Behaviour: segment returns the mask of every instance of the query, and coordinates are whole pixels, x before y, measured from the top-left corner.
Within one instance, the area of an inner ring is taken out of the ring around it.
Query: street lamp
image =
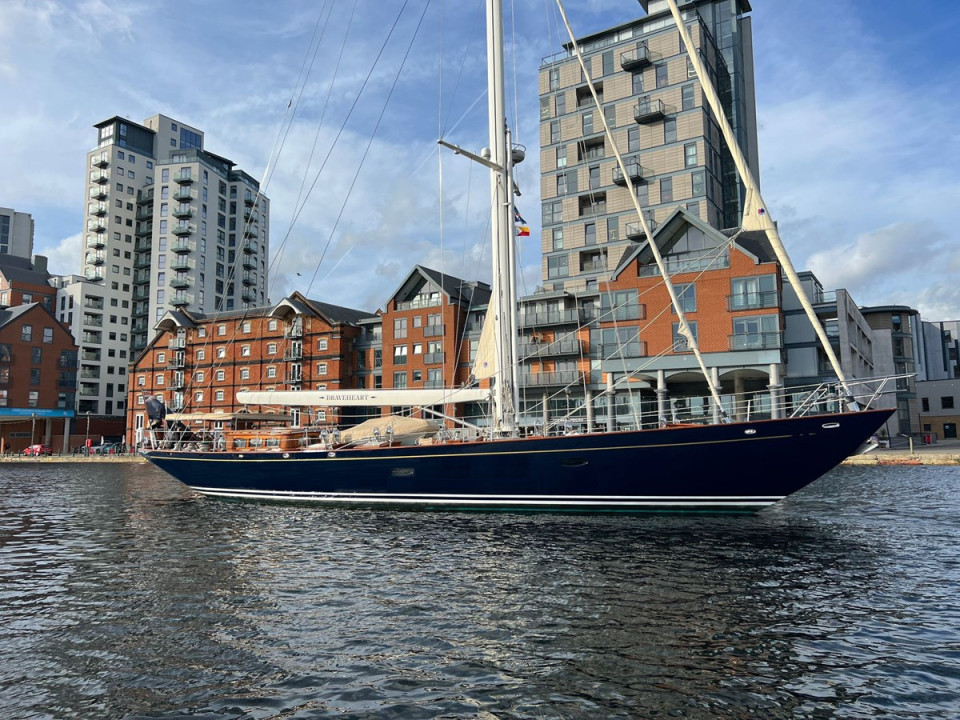
[[[35,431],[36,413],[33,413],[31,417],[32,417],[31,430],[31,448],[35,443]]]

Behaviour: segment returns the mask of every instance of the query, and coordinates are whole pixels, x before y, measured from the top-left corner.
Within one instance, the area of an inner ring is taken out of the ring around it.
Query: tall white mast
[[[746,188],[746,198],[743,213],[742,226],[747,230],[764,230],[774,252],[790,284],[793,288],[817,336],[846,395],[846,402],[853,409],[859,409],[853,398],[842,369],[823,327],[806,294],[782,242],[772,216],[767,210],[756,181],[745,159],[718,97],[683,21],[675,0],[667,0],[688,57],[696,72],[706,99],[720,127],[741,179]]]
[[[491,169],[491,215],[493,275],[492,292],[488,313],[494,313],[496,354],[499,372],[496,376],[493,395],[494,409],[494,431],[499,434],[511,434],[516,432],[518,410],[515,361],[516,333],[516,315],[515,292],[511,284],[515,277],[512,265],[514,257],[514,224],[512,214],[512,185],[510,152],[506,127],[503,50],[502,0],[487,0],[488,111],[490,160],[495,167]]]

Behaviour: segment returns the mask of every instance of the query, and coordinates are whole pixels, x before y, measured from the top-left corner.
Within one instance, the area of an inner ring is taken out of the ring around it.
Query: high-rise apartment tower
[[[686,53],[665,0],[638,0],[647,16],[577,40],[603,106],[598,110],[571,46],[542,62],[539,75],[540,115],[543,280],[550,289],[582,292],[592,290],[631,248],[644,238],[629,192],[635,192],[655,226],[679,206],[718,229],[740,225],[744,190]],[[752,54],[751,8],[747,0],[680,0],[681,14],[706,65],[754,174],[758,168]],[[601,113],[611,128],[627,166],[626,176],[620,171],[600,120]]]

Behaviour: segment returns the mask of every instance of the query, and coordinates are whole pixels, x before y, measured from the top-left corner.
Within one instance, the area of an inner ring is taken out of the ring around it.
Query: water
[[[842,468],[799,495],[758,515],[726,517],[407,513],[252,504],[199,498],[151,467],[140,465],[0,465],[0,718],[275,718],[340,717],[625,718],[629,717],[746,718],[949,718],[960,714],[960,559],[960,467]]]

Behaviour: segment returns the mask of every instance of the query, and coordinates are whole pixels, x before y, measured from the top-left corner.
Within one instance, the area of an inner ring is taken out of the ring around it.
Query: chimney
[[[38,255],[33,255],[32,259],[32,263],[36,271],[40,272],[47,273],[48,258],[46,256]]]

